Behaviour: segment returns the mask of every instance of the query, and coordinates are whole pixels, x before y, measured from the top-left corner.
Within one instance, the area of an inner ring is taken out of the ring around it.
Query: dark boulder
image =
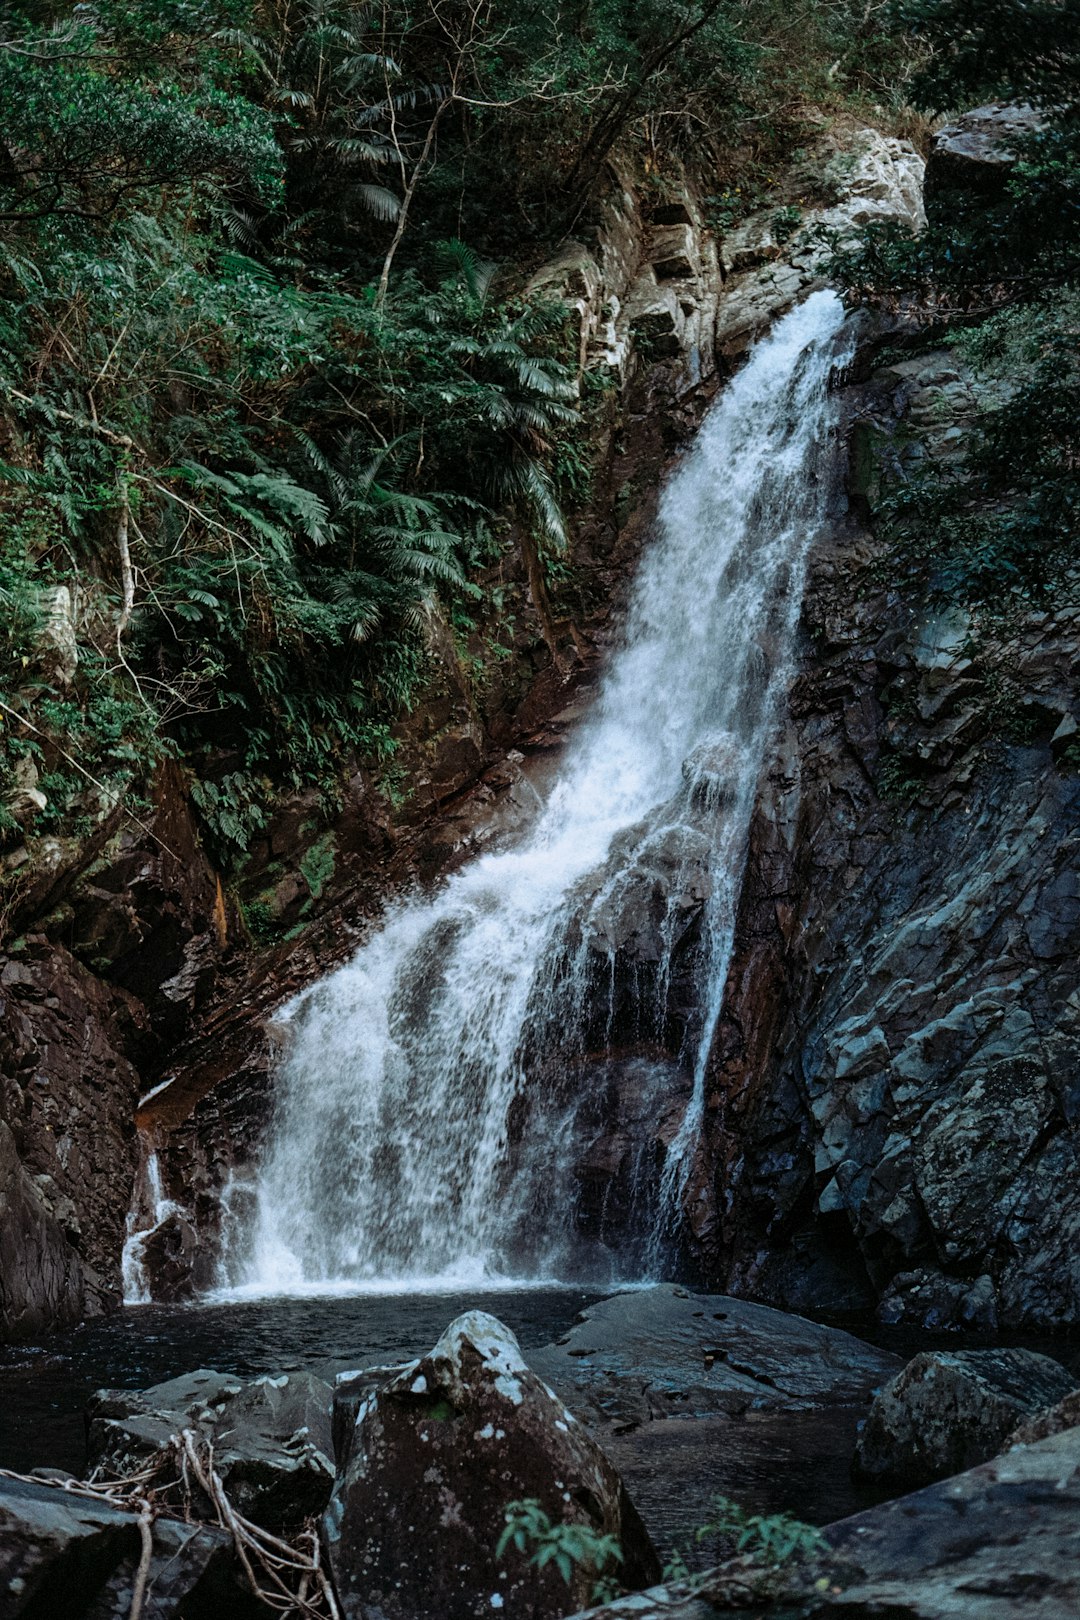
[[[212,1282],[212,1262],[204,1247],[200,1246],[198,1235],[190,1220],[180,1210],[174,1210],[144,1236],[140,1246],[140,1261],[151,1297],[155,1302],[176,1303],[189,1300]]]
[[[1080,1389],[1076,1389],[1052,1406],[1046,1408],[1021,1422],[1009,1437],[1008,1446],[1031,1444],[1080,1426]]]
[[[978,195],[990,199],[1002,192],[1009,172],[1016,161],[1016,142],[1039,128],[1040,118],[1038,110],[1028,105],[997,102],[972,109],[936,133],[925,172],[925,189],[928,205],[958,193]]]
[[[295,1372],[248,1382],[204,1368],[145,1391],[99,1391],[87,1408],[88,1467],[103,1477],[122,1477],[142,1467],[184,1429],[192,1429],[197,1441],[212,1441],[215,1467],[234,1506],[244,1515],[272,1529],[294,1526],[323,1510],[329,1497],[333,1476],[329,1385],[308,1372]],[[176,1476],[171,1459],[162,1463],[163,1476]]]
[[[0,1479],[0,1612],[6,1620],[128,1620],[142,1537],[135,1514],[54,1486]],[[269,1611],[239,1585],[230,1536],[217,1527],[161,1518],[153,1524],[151,1558],[142,1620],[219,1620],[225,1613],[233,1620],[264,1620]]]
[[[879,1322],[891,1326],[913,1326],[931,1330],[964,1331],[993,1331],[997,1325],[996,1299],[992,1280],[988,1273],[972,1281],[948,1277],[938,1272],[925,1268],[916,1271],[903,1273],[893,1279],[882,1298],[877,1313]]]
[[[654,1550],[616,1472],[590,1435],[524,1362],[514,1336],[492,1316],[473,1311],[455,1320],[430,1353],[371,1390],[359,1403],[347,1462],[339,1473],[324,1521],[324,1540],[338,1593],[348,1620],[468,1620],[497,1611],[505,1620],[544,1620],[588,1599],[595,1576],[578,1566],[570,1590],[552,1564],[540,1571],[514,1546],[495,1557],[507,1503],[535,1498],[553,1521],[586,1526],[617,1538],[625,1556],[618,1575],[630,1588],[657,1579],[659,1568]]]
[[[856,1464],[861,1474],[874,1479],[908,1486],[930,1483],[994,1457],[1021,1420],[1058,1402],[1073,1389],[1075,1380],[1058,1362],[1027,1349],[921,1352],[876,1396],[857,1445]]]

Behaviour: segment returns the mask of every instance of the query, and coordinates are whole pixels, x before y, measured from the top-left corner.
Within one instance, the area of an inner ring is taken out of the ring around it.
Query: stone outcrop
[[[883,1295],[877,1311],[878,1320],[888,1326],[911,1326],[933,1331],[956,1331],[991,1332],[997,1327],[996,1300],[992,1278],[986,1273],[973,1281],[947,1277],[933,1270],[924,1268],[908,1273],[900,1273],[892,1281]]]
[[[0,1120],[0,1173],[10,1213],[0,1244],[4,1280],[0,1287],[0,1340],[49,1330],[119,1301],[119,1261],[136,1162],[134,1115],[140,1080],[129,1055],[146,1036],[146,1010],[129,994],[103,984],[64,947],[32,934],[11,955],[0,957]],[[22,1224],[23,1238],[16,1240],[14,1222]]]
[[[295,1526],[323,1510],[329,1497],[334,1473],[330,1415],[331,1389],[324,1381],[305,1371],[247,1381],[203,1369],[144,1391],[100,1391],[87,1408],[88,1465],[98,1478],[122,1478],[147,1466],[183,1429],[191,1429],[197,1442],[212,1442],[215,1467],[234,1506],[247,1517],[273,1530]],[[160,1466],[163,1484],[176,1476],[175,1459],[170,1452]]]
[[[0,1609],[6,1620],[128,1620],[142,1544],[137,1515],[43,1483],[0,1480]],[[236,1620],[265,1620],[270,1612],[243,1589],[233,1554],[231,1537],[217,1527],[159,1518],[152,1528],[152,1549],[143,1612],[144,1620],[219,1620],[224,1613]]]
[[[0,1313],[10,1339],[25,1339],[58,1326],[71,1326],[81,1318],[84,1305],[83,1275],[74,1251],[18,1157],[13,1136],[8,1126],[0,1122]]]
[[[1042,1412],[1071,1392],[1076,1380],[1058,1363],[1033,1351],[1019,1349],[921,1352],[875,1396],[858,1441],[855,1463],[864,1476],[893,1485],[910,1487],[931,1483],[990,1459],[997,1453],[1023,1417]]]
[[[995,102],[972,109],[935,133],[926,170],[926,193],[928,206],[945,205],[958,199],[991,199],[1000,193],[1010,170],[1017,160],[1016,143],[1037,130],[1041,123],[1039,111],[1031,105]]]
[[[513,1620],[559,1615],[587,1598],[595,1576],[580,1566],[574,1570],[570,1592],[553,1563],[539,1569],[513,1545],[495,1557],[506,1505],[510,1500],[535,1499],[555,1523],[577,1524],[616,1538],[624,1554],[619,1576],[631,1587],[645,1585],[659,1573],[656,1555],[615,1470],[577,1419],[525,1364],[513,1335],[491,1316],[475,1311],[455,1320],[429,1354],[362,1394],[324,1523],[326,1551],[346,1620],[469,1620],[495,1610]]]
[[[658,362],[670,370],[669,390],[676,401],[727,372],[756,336],[818,280],[828,251],[819,233],[847,235],[872,220],[897,219],[917,229],[922,222],[923,161],[913,146],[867,127],[823,134],[804,164],[818,190],[832,191],[828,199],[784,208],[781,194],[772,210],[755,214],[733,229],[711,230],[706,206],[690,182],[675,200],[646,208],[630,174],[615,166],[612,189],[593,246],[574,242],[532,279],[531,290],[563,297],[578,314],[580,365],[613,371],[623,380],[638,367]]]
[[[875,574],[882,553],[860,523],[876,507],[883,463],[909,468],[957,453],[982,384],[956,355],[941,349],[888,365],[853,394],[853,508],[812,559],[804,615],[806,653],[755,818],[728,998],[714,1056],[707,1163],[698,1181],[716,1187],[718,1212],[696,1226],[706,1266],[720,1264],[727,1287],[793,1307],[867,1308],[917,1271],[934,1275],[961,1300],[976,1294],[981,1321],[1054,1326],[1080,1317],[1080,1144],[1075,1074],[1080,1042],[1080,887],[1075,876],[1080,779],[1054,738],[1073,714],[1080,661],[1080,611],[1069,592],[1003,625],[921,603]]]
[[[532,1365],[572,1407],[598,1426],[616,1424],[623,1428],[673,1416],[690,1418],[719,1413],[739,1417],[747,1412],[865,1404],[873,1388],[900,1371],[899,1358],[840,1330],[735,1298],[699,1294],[668,1284],[615,1295],[585,1310],[581,1323],[556,1345],[532,1353]]]

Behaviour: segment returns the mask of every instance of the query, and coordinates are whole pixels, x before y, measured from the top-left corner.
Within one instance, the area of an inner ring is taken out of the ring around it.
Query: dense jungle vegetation
[[[33,832],[80,831],[123,795],[136,813],[149,768],[167,752],[182,757],[219,859],[237,858],[282,786],[317,784],[330,803],[349,760],[389,756],[392,721],[423,686],[432,618],[467,627],[499,609],[493,564],[528,582],[541,632],[563,567],[568,515],[587,493],[587,399],[557,308],[522,296],[529,274],[569,232],[587,232],[617,148],[655,189],[688,157],[737,208],[767,198],[769,177],[805,137],[807,114],[851,109],[882,119],[914,96],[933,111],[1006,86],[1035,97],[1048,113],[992,220],[941,219],[917,246],[886,231],[840,265],[857,296],[936,299],[941,318],[984,316],[980,352],[1022,364],[1023,387],[992,422],[961,483],[899,495],[902,518],[946,538],[950,577],[981,589],[1016,568],[1043,574],[1076,511],[1075,310],[1078,106],[1070,52],[1076,12],[1051,0],[921,0],[890,11],[865,0],[551,0],[434,0],[366,6],[331,0],[96,0],[0,6],[0,758],[5,798],[32,781],[40,797]],[[78,665],[60,633],[70,600]]]

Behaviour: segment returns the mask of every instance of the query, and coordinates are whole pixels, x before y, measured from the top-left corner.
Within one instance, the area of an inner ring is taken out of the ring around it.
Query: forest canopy
[[[325,0],[97,0],[0,6],[0,603],[0,761],[9,777],[32,759],[48,802],[37,829],[75,825],[111,795],[137,792],[154,760],[169,752],[185,759],[220,857],[237,858],[275,791],[315,784],[331,802],[350,760],[388,758],[394,719],[423,686],[433,619],[467,627],[495,608],[488,580],[500,560],[527,579],[541,625],[564,568],[568,521],[581,497],[585,402],[561,307],[523,297],[529,274],[571,232],[588,231],[618,150],[658,189],[683,160],[715,175],[732,224],[825,112],[889,118],[907,102],[910,68],[937,27],[926,85],[944,63],[946,102],[1001,74],[963,6],[928,1],[891,10],[873,0],[636,0],[557,0],[547,7],[502,0],[436,0],[375,6]],[[64,683],[34,665],[40,630],[65,590],[78,603],[79,669]],[[1064,159],[1045,152],[1046,185]]]

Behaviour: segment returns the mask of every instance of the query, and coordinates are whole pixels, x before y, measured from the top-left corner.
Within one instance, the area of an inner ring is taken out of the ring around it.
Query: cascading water
[[[124,1304],[129,1305],[150,1303],[152,1296],[145,1266],[145,1248],[148,1241],[171,1216],[184,1213],[179,1205],[165,1196],[159,1156],[146,1137],[140,1139],[140,1158],[132,1207],[127,1217],[125,1242],[122,1250],[121,1271]]]
[[[530,833],[516,846],[474,861],[430,896],[402,903],[352,961],[292,1004],[290,1047],[278,1077],[277,1112],[246,1232],[231,1239],[232,1285],[263,1293],[342,1284],[475,1282],[512,1270],[543,1278],[573,1266],[575,1122],[589,1084],[588,1054],[613,1049],[632,1025],[641,1052],[665,1039],[668,1053],[650,1072],[682,1076],[684,1112],[668,1146],[660,1190],[670,1218],[683,1193],[703,1116],[708,1058],[721,1008],[750,816],[766,742],[784,689],[808,549],[828,504],[829,372],[837,362],[843,310],[835,294],[821,291],[779,322],[724,392],[662,496],[655,535],[641,565],[619,652],[612,659],[594,707]],[[628,993],[619,951],[645,894],[660,944],[636,964]],[[672,1026],[671,985],[691,962],[696,992]],[[648,1107],[661,1107],[661,1083],[643,1092]],[[667,871],[661,899],[649,873]]]

